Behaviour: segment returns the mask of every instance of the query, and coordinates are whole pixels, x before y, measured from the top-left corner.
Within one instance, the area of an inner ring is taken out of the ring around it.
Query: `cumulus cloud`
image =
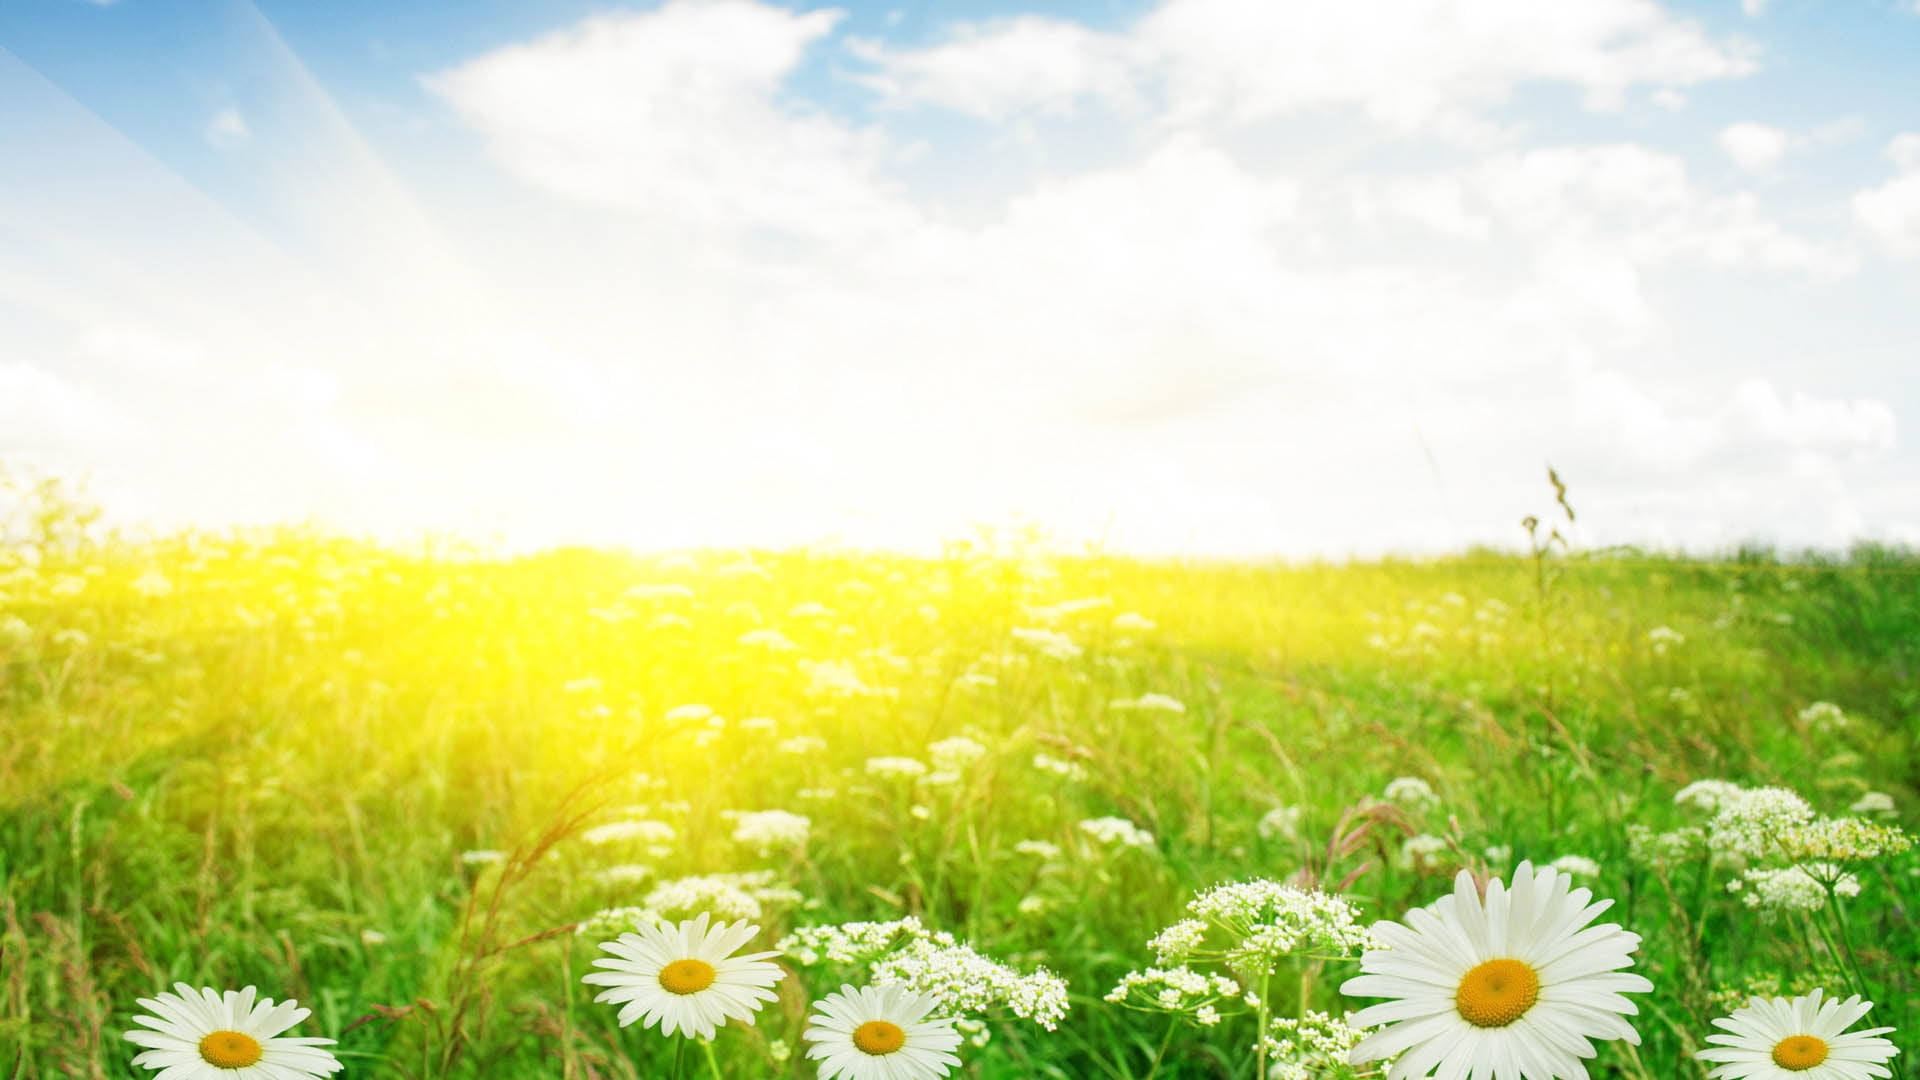
[[[1491,130],[1474,111],[1504,102],[1516,88],[1534,82],[1560,82],[1580,88],[1590,109],[1617,109],[1630,88],[1647,85],[1665,90],[1745,75],[1756,69],[1755,48],[1741,39],[1714,40],[1692,20],[1675,17],[1650,0],[1582,0],[1545,6],[1518,0],[1381,0],[1328,7],[1275,4],[1248,5],[1238,0],[1167,0],[1122,32],[1096,32],[1057,20],[1032,18],[959,25],[947,41],[917,48],[891,49],[868,43],[860,53],[880,69],[871,82],[898,105],[927,103],[988,118],[1026,111],[1062,111],[1081,100],[1132,101],[1155,94],[1166,122],[1184,124],[1213,120],[1244,123],[1318,107],[1351,106],[1395,130],[1484,138]]]
[[[1855,194],[1850,202],[1856,223],[1879,242],[1891,257],[1905,259],[1920,258],[1920,133],[1904,133],[1895,137],[1886,147],[1885,156],[1896,165],[1897,175],[1882,185]]]
[[[1784,157],[1789,147],[1789,135],[1784,129],[1756,123],[1743,122],[1728,126],[1719,133],[1717,140],[1721,148],[1738,167],[1749,172],[1764,172],[1770,169]]]
[[[882,224],[897,205],[893,195],[876,177],[879,137],[852,127],[781,92],[808,47],[832,31],[843,14],[830,8],[801,13],[745,0],[676,0],[652,12],[601,16],[522,44],[502,48],[426,78],[425,85],[485,137],[495,158],[522,180],[576,199],[641,215],[742,228],[763,226],[825,237]]]

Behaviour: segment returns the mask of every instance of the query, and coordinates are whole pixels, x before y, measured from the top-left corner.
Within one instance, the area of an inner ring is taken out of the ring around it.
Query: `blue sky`
[[[1541,507],[1546,460],[1571,481],[1586,543],[1839,545],[1860,537],[1920,543],[1920,378],[1920,12],[1913,3],[1381,0],[1328,9],[1209,0],[807,6],[728,0],[636,4],[17,0],[0,11],[0,160],[0,295],[0,458],[88,476],[117,520],[167,527],[297,519],[394,536],[455,529],[513,543],[924,545],[984,521],[1035,520],[1062,536],[1153,552],[1343,554],[1514,542],[1516,518]]]

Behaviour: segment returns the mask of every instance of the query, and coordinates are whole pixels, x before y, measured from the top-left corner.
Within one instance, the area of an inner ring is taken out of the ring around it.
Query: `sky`
[[[394,539],[452,533],[503,545],[928,547],[983,526],[1030,525],[1061,541],[1154,555],[1341,557],[1521,545],[1520,518],[1552,509],[1549,464],[1568,483],[1576,543],[1714,551],[1753,541],[1793,549],[1920,537],[1920,0],[1363,0],[1337,5],[1211,0],[790,4],[740,0],[592,3],[575,0],[10,0],[0,7],[0,463],[82,478],[114,522],[145,531],[293,522]]]

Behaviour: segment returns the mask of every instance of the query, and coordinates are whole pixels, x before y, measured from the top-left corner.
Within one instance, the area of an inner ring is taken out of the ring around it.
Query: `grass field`
[[[0,1076],[130,1077],[135,1002],[180,981],[296,998],[315,1012],[294,1034],[336,1036],[347,1077],[650,1077],[671,1075],[677,1041],[616,1022],[579,978],[633,908],[754,916],[764,948],[801,927],[912,916],[973,946],[1044,997],[1040,966],[1067,981],[1071,1005],[1055,1031],[989,1001],[962,1056],[973,1077],[1254,1077],[1258,1013],[1223,1000],[1216,1025],[1103,1000],[1199,888],[1260,877],[1339,888],[1369,923],[1441,897],[1459,867],[1506,876],[1520,860],[1562,860],[1643,940],[1635,968],[1654,982],[1635,1019],[1643,1045],[1601,1044],[1595,1076],[1704,1077],[1690,1053],[1747,992],[1865,991],[1908,1054],[1920,1047],[1920,857],[1911,851],[1850,862],[1837,899],[1807,911],[1737,861],[1697,850],[1709,813],[1674,796],[1704,778],[1793,788],[1821,813],[1912,825],[1920,794],[1920,559],[1872,549],[1829,560],[1474,555],[1336,566],[1147,562],[981,541],[930,559],[819,550],[642,557],[578,550],[496,559],[453,548],[426,555],[291,534],[92,545],[13,543],[0,560]],[[808,1002],[867,971],[790,953],[780,1001],[716,1038],[713,1060],[728,1078],[814,1076],[798,1036]],[[1259,983],[1273,1017],[1359,1009],[1337,993],[1354,960],[1286,956]],[[1273,1047],[1275,1075],[1347,1075]]]

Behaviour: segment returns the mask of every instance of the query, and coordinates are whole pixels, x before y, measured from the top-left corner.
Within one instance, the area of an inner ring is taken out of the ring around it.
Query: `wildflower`
[[[132,582],[132,589],[141,596],[152,599],[168,596],[174,591],[174,586],[163,574],[156,570],[149,570]]]
[[[596,874],[596,879],[605,884],[618,885],[638,884],[647,880],[654,875],[653,867],[637,864],[623,864],[605,868]]]
[[[788,738],[779,742],[776,747],[779,752],[792,755],[806,755],[824,750],[828,743],[822,738],[810,735],[802,735]]]
[[[685,722],[692,723],[708,721],[716,715],[716,711],[708,705],[697,703],[689,703],[673,707],[664,714],[664,719],[670,722]]]
[[[1235,1001],[1241,992],[1239,984],[1227,975],[1201,973],[1184,966],[1150,967],[1142,971],[1129,971],[1105,996],[1106,1002],[1157,1011],[1191,1013],[1199,1023],[1199,1010],[1212,1009],[1217,1019],[1216,1003]]]
[[[1847,726],[1850,718],[1836,705],[1830,702],[1820,701],[1807,706],[1798,713],[1799,720],[1813,730],[1824,732],[1837,731]]]
[[[735,842],[755,849],[763,856],[779,851],[795,851],[805,847],[809,839],[811,822],[808,817],[781,810],[770,810],[757,812],[732,812],[735,826],[732,836]]]
[[[1156,628],[1157,624],[1154,620],[1141,614],[1133,612],[1123,612],[1114,616],[1111,624],[1114,630],[1125,632],[1139,632],[1150,631]]]
[[[708,912],[739,920],[759,919],[764,915],[763,901],[788,897],[787,891],[770,889],[775,876],[767,870],[747,873],[724,873],[688,876],[663,882],[647,894],[643,901],[645,907],[662,916],[687,915],[697,912]]]
[[[1570,877],[1597,877],[1601,871],[1599,864],[1588,858],[1576,855],[1566,855],[1552,861],[1549,865]]]
[[[1353,1048],[1365,1035],[1364,1031],[1352,1026],[1348,1020],[1309,1009],[1300,1019],[1282,1017],[1271,1020],[1262,1041],[1272,1060],[1267,1080],[1321,1080],[1326,1077],[1341,1075],[1341,1066]]]
[[[1715,1064],[1709,1075],[1714,1080],[1745,1080],[1804,1073],[1807,1080],[1864,1080],[1891,1075],[1884,1063],[1900,1051],[1883,1036],[1895,1030],[1889,1026],[1848,1033],[1845,1029],[1863,1018],[1873,1005],[1856,995],[1842,1001],[1822,1000],[1823,990],[1815,989],[1809,996],[1790,998],[1752,998],[1746,1006],[1712,1022],[1725,1031],[1707,1036],[1707,1041],[1716,1045],[1695,1054],[1696,1059]]]
[[[808,679],[807,695],[812,696],[844,699],[881,696],[883,691],[868,684],[860,676],[851,663],[838,660],[809,661],[801,659],[799,666]]]
[[[1849,811],[1855,813],[1874,813],[1891,814],[1896,811],[1895,803],[1890,795],[1876,791],[1867,791],[1849,807]]]
[[[961,1017],[1000,1007],[1053,1031],[1069,1006],[1066,982],[1043,968],[1026,975],[984,956],[949,933],[929,930],[916,918],[911,916],[891,922],[858,922],[798,928],[777,944],[784,953],[809,966],[826,961],[841,964],[865,964],[874,984],[901,984],[914,991],[934,997],[942,1007]]]
[[[1654,628],[1648,632],[1647,639],[1656,655],[1665,655],[1669,648],[1684,644],[1686,640],[1685,636],[1672,628],[1664,626]]]
[[[1389,1072],[1390,1080],[1427,1076],[1445,1060],[1451,1073],[1495,1074],[1513,1072],[1515,1062],[1530,1063],[1523,1073],[1530,1078],[1585,1075],[1581,1058],[1593,1056],[1595,1039],[1623,1039],[1637,1045],[1640,1037],[1620,1015],[1637,1011],[1622,994],[1653,989],[1645,978],[1619,970],[1630,966],[1640,937],[1613,924],[1587,928],[1612,901],[1593,902],[1589,889],[1569,889],[1569,879],[1554,868],[1520,864],[1510,890],[1494,878],[1483,901],[1467,871],[1456,875],[1454,893],[1408,915],[1408,925],[1381,921],[1372,930],[1384,947],[1362,955],[1362,974],[1341,986],[1343,994],[1396,999],[1361,1010],[1349,1022],[1359,1028],[1388,1024],[1353,1047],[1348,1060],[1356,1065],[1404,1052]]]
[[[1157,693],[1149,693],[1134,699],[1119,699],[1111,702],[1109,708],[1116,710],[1158,711],[1173,714],[1183,714],[1187,711],[1184,703],[1168,695]]]
[[[1797,794],[1785,788],[1765,787],[1743,790],[1722,800],[1720,807],[1708,824],[1708,842],[1713,850],[1751,859],[1765,855],[1779,836],[1813,821],[1816,815],[1811,806]]]
[[[1148,850],[1154,849],[1154,837],[1152,833],[1138,827],[1128,819],[1110,816],[1083,820],[1078,823],[1079,829],[1103,845]]]
[[[1723,804],[1741,795],[1744,789],[1732,782],[1715,779],[1696,780],[1682,788],[1674,797],[1675,805],[1689,806],[1708,813],[1717,812]]]
[[[945,772],[959,773],[988,754],[988,747],[966,736],[955,736],[935,742],[928,746],[928,753],[935,769]]]
[[[581,835],[582,840],[592,845],[602,845],[625,840],[637,840],[652,845],[666,845],[674,841],[676,833],[672,826],[663,822],[647,820],[630,820],[605,824],[588,830]]]
[[[137,1003],[155,1016],[138,1015],[133,1018],[143,1028],[125,1032],[126,1040],[144,1048],[132,1064],[159,1071],[170,1080],[214,1080],[230,1072],[290,1079],[330,1075],[344,1067],[331,1052],[319,1048],[335,1040],[311,1037],[284,1037],[280,1035],[312,1013],[291,1000],[276,1004],[271,998],[257,1001],[255,987],[219,993],[211,988],[195,989],[184,983],[175,983],[175,993],[163,992]]]
[[[865,765],[867,774],[886,780],[913,780],[922,777],[929,771],[927,765],[914,758],[891,756],[868,758]]]
[[[1442,866],[1444,857],[1452,846],[1446,838],[1429,834],[1421,834],[1407,838],[1401,845],[1400,859],[1402,864],[1414,869],[1423,871],[1436,869]]]
[[[1034,755],[1031,763],[1037,769],[1073,780],[1084,780],[1087,776],[1085,768],[1078,763],[1060,759],[1042,752]]]
[[[927,1019],[938,1001],[898,985],[874,986],[858,989],[844,984],[838,993],[833,993],[814,1005],[817,1011],[801,1038],[811,1043],[806,1056],[820,1062],[821,1080],[930,1080],[947,1075],[961,1060],[954,1052],[963,1040],[951,1018]]]
[[[1016,640],[1050,658],[1064,662],[1078,659],[1082,653],[1081,648],[1066,634],[1048,629],[1014,628],[1011,633]]]
[[[1046,860],[1058,859],[1061,854],[1061,848],[1057,845],[1043,840],[1021,840],[1014,845],[1014,849],[1017,853],[1033,855]]]
[[[1221,962],[1237,973],[1254,977],[1272,971],[1284,957],[1293,955],[1344,956],[1373,943],[1367,929],[1358,922],[1358,911],[1341,896],[1303,889],[1265,879],[1221,884],[1197,893],[1186,907],[1193,917],[1174,923],[1149,943],[1158,964],[1204,960]]]
[[[376,947],[386,944],[388,940],[387,935],[377,929],[367,928],[360,931],[360,939],[363,945],[369,947]]]
[[[795,605],[788,612],[789,617],[799,619],[825,619],[834,617],[836,613],[832,609],[821,603],[812,601],[807,601]]]
[[[1302,814],[1301,808],[1296,806],[1281,806],[1268,811],[1259,821],[1257,827],[1258,834],[1264,839],[1286,838],[1291,839],[1297,837],[1299,824]]]
[[[1813,863],[1782,868],[1744,870],[1740,878],[1729,882],[1728,891],[1743,892],[1745,906],[1759,910],[1769,917],[1785,912],[1818,910],[1826,904],[1829,892],[1844,898],[1856,897],[1862,889],[1857,878],[1828,863]]]
[[[617,1021],[623,1027],[643,1018],[648,1029],[658,1021],[662,1035],[682,1034],[711,1040],[720,1024],[736,1018],[751,1024],[761,1005],[778,997],[770,988],[784,975],[778,965],[766,961],[777,952],[733,955],[759,932],[759,927],[742,922],[709,924],[709,915],[704,914],[676,925],[642,927],[599,946],[614,957],[597,959],[593,965],[603,969],[581,977],[586,984],[608,987],[595,996],[595,1002],[622,1004]]]
[[[1439,798],[1430,785],[1423,779],[1403,776],[1390,781],[1383,790],[1387,800],[1417,810],[1431,809],[1439,804]]]
[[[778,630],[767,628],[746,631],[738,639],[738,643],[743,646],[761,648],[776,652],[796,651],[798,646],[789,638]]]
[[[1905,853],[1913,847],[1912,840],[1898,827],[1870,822],[1859,818],[1823,818],[1783,829],[1776,839],[1785,856],[1796,861],[1815,859],[1859,862]]]
[[[507,854],[498,850],[484,849],[466,851],[461,854],[460,859],[464,866],[478,866],[491,865],[503,862]]]

